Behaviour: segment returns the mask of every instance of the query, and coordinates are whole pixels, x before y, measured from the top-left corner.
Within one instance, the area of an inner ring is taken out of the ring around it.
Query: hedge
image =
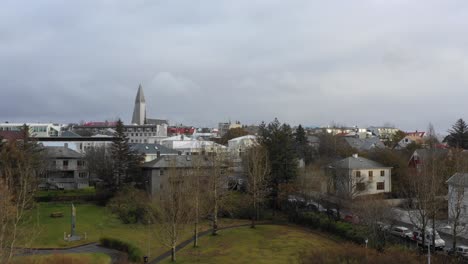
[[[364,226],[359,226],[348,223],[347,222],[337,221],[330,219],[326,216],[319,213],[308,212],[306,213],[300,213],[294,217],[294,222],[301,225],[306,226],[310,228],[332,233],[347,240],[349,240],[359,244],[364,244],[367,236],[367,231]]]
[[[103,237],[104,238],[100,238],[100,244],[104,247],[113,249],[127,253],[128,257],[128,261],[129,260],[133,262],[141,262],[143,258],[143,254],[139,248],[130,243],[122,241],[118,239]]]

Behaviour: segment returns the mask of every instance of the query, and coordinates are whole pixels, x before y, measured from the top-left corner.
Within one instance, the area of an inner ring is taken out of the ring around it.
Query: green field
[[[17,257],[13,259],[12,264],[31,264],[29,263],[40,264],[72,263],[87,264],[106,264],[111,262],[111,258],[107,255],[103,254],[96,253],[92,254],[65,254],[43,255],[39,255],[23,257]]]
[[[132,243],[138,247],[146,254],[148,250],[148,243],[150,248],[150,256],[154,257],[164,252],[169,249],[161,244],[156,235],[157,225],[128,224],[124,224],[105,207],[97,206],[93,204],[75,204],[77,217],[76,226],[78,234],[84,237],[86,232],[87,239],[75,242],[67,242],[63,240],[64,232],[70,233],[71,204],[67,203],[38,203],[36,208],[30,212],[32,220],[26,227],[30,236],[27,243],[23,240],[23,245],[45,248],[68,247],[91,242],[97,242],[102,236],[117,238]],[[220,227],[246,223],[248,222],[244,220],[225,219],[220,219]],[[54,212],[62,212],[65,217],[57,218],[51,218],[50,214]],[[188,239],[191,235],[191,230],[188,230],[182,235],[181,240]],[[206,230],[209,228],[207,222],[204,222],[199,229]],[[28,242],[31,237],[32,242]]]
[[[340,247],[340,243],[328,238],[321,234],[312,232],[305,229],[293,226],[260,225],[255,229],[245,227],[220,231],[220,235],[216,236],[206,236],[200,239],[200,247],[194,248],[189,246],[178,252],[177,259],[177,263],[270,263],[299,263],[299,258],[303,252],[306,252],[311,249],[331,249]],[[163,263],[171,263],[169,258]]]

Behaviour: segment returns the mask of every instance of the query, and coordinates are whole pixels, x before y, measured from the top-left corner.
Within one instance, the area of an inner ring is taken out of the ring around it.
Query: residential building
[[[56,137],[60,135],[63,125],[59,124],[47,123],[26,123],[26,124],[29,128],[29,135],[32,137]],[[10,123],[6,122],[8,123],[0,123],[0,131],[21,131],[25,123]]]
[[[150,144],[138,143],[136,144],[132,144],[130,145],[131,149],[136,151],[144,156],[144,161],[147,162],[154,160],[162,156],[173,155],[179,155],[179,152],[175,150],[171,149],[159,144]]]
[[[254,145],[257,141],[257,137],[252,135],[245,135],[247,136],[243,136],[235,138],[234,138],[228,141],[228,145],[227,149],[231,155],[232,157],[239,158],[243,152],[250,147]]]
[[[91,148],[102,147],[110,147],[115,138],[111,136],[101,135],[97,135],[89,137],[83,137],[78,135],[73,137],[72,134],[67,134],[71,136],[65,136],[49,138],[38,138],[38,143],[39,143],[45,146],[63,146],[67,144],[69,148],[81,154],[85,154],[87,150]],[[63,136],[66,133],[62,133]]]
[[[414,169],[421,170],[424,165],[424,163],[431,159],[431,158],[435,158],[439,160],[449,158],[452,152],[448,149],[441,149],[437,148],[439,149],[418,149],[414,151],[408,163],[408,167]]]
[[[424,143],[424,138],[417,135],[408,135],[399,141],[395,147],[397,149],[403,149],[407,147],[409,146],[407,145],[414,144],[423,145]]]
[[[334,189],[337,195],[344,198],[348,198],[352,199],[358,196],[386,193],[391,192],[391,167],[383,165],[377,162],[361,157],[355,154],[350,157],[332,163],[328,168],[334,184]]]
[[[153,195],[158,193],[167,186],[168,178],[171,173],[175,173],[179,176],[187,177],[187,180],[195,176],[195,172],[198,173],[201,178],[201,184],[202,188],[207,185],[209,176],[213,168],[213,162],[212,157],[206,156],[196,156],[186,155],[184,156],[175,155],[171,156],[162,156],[154,160],[145,163],[141,166],[143,170],[143,174],[148,184],[147,189],[149,193]],[[221,165],[222,170],[227,170],[227,166]]]
[[[224,152],[227,148],[224,146],[216,143],[212,141],[196,140],[190,137],[182,135],[178,135],[180,136],[175,136],[163,139],[159,143],[164,146],[177,151],[181,154],[186,155],[195,155],[207,153],[220,152]]]
[[[155,124],[146,124],[142,125],[124,125],[124,133],[129,139],[129,143],[158,143],[162,139],[167,138],[167,124],[161,124],[159,125]],[[108,125],[94,124],[86,125],[73,126],[73,131],[87,131],[94,135],[104,134],[110,135],[114,135],[116,125],[112,124]]]
[[[13,141],[14,141],[18,140],[23,139],[24,134],[20,131],[0,131],[0,142]]]
[[[448,194],[447,198],[448,204],[448,214],[449,220],[453,221],[456,217],[461,223],[460,224],[464,226],[468,223],[468,173],[456,173],[447,180],[448,188]],[[457,217],[458,211],[459,213],[458,217]]]
[[[46,172],[41,176],[39,188],[44,189],[79,189],[89,187],[89,174],[87,170],[83,155],[69,148],[67,144],[63,146],[54,146],[44,147],[45,151],[45,156],[47,160],[47,165]]]
[[[385,142],[387,141],[391,141],[393,137],[399,130],[398,128],[392,127],[383,126],[383,127],[372,126],[367,128],[367,131],[371,132],[372,134],[376,136],[381,140]]]
[[[231,123],[230,121],[226,123],[219,123],[218,126],[218,132],[220,137],[224,136],[227,132],[229,130],[235,128],[242,128],[241,122],[237,121],[235,123]]]
[[[379,138],[375,137],[362,139],[361,138],[353,137],[344,137],[344,141],[350,146],[355,149],[359,151],[369,151],[375,149],[384,149],[385,145],[381,142]]]

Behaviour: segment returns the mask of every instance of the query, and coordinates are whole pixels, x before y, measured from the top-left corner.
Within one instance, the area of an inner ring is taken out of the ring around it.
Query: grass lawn
[[[36,208],[30,212],[33,219],[38,225],[32,223],[27,225],[26,227],[31,235],[32,242],[27,243],[23,240],[23,245],[45,248],[66,247],[92,242],[97,242],[102,236],[117,238],[134,244],[146,254],[148,247],[148,238],[150,238],[150,257],[156,257],[169,249],[165,247],[158,241],[154,231],[149,231],[157,228],[156,224],[149,227],[147,225],[135,224],[124,224],[105,207],[97,206],[93,204],[75,204],[77,217],[76,226],[78,234],[84,236],[85,231],[88,239],[75,242],[67,242],[63,240],[64,232],[70,233],[71,207],[69,203],[38,203]],[[248,223],[246,220],[226,219],[220,219],[220,227]],[[50,218],[51,212],[62,212],[65,217],[57,218]],[[182,236],[180,241],[187,239],[192,235],[191,230],[187,230]],[[208,230],[208,222],[203,222],[200,228],[202,230]]]
[[[244,227],[220,231],[219,236],[206,236],[200,239],[198,249],[188,246],[180,251],[176,255],[178,263],[267,263],[299,263],[299,258],[301,252],[305,252],[311,249],[329,249],[340,248],[340,243],[330,239],[323,235],[309,231],[300,227],[288,226],[266,225],[261,225],[254,229]],[[171,263],[169,258],[163,263]]]
[[[111,263],[111,259],[108,255],[104,254],[97,253],[91,254],[85,254],[65,254],[43,255],[39,255],[23,257],[17,257],[13,259],[12,264],[24,264],[28,263],[28,264],[32,263],[37,264],[63,264],[68,263],[91,264],[104,264]]]

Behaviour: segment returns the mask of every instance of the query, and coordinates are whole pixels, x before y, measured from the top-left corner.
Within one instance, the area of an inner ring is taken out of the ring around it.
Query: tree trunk
[[[212,236],[217,235],[218,227],[218,216],[217,218],[218,212],[218,194],[217,185],[218,183],[216,178],[213,183],[213,193],[214,203],[213,212],[212,231]]]
[[[174,262],[176,261],[176,247],[174,244],[171,249],[171,261]]]
[[[197,247],[198,247],[198,221],[197,219],[194,225],[194,245],[192,246]]]

